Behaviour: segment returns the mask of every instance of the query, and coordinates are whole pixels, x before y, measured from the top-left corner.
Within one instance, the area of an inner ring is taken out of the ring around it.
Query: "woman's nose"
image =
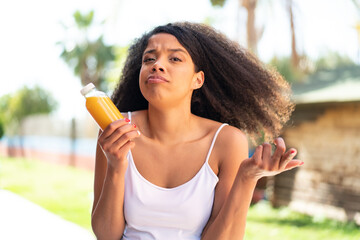
[[[164,68],[161,63],[160,61],[156,61],[153,66],[152,68],[152,72],[161,71],[159,72],[164,72]]]

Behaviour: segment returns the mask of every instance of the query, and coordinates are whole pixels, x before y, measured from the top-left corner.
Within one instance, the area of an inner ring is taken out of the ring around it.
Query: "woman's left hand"
[[[239,170],[239,174],[241,174],[241,179],[245,180],[254,180],[256,181],[263,177],[272,176],[276,175],[280,173],[294,168],[299,166],[303,164],[303,162],[299,160],[293,159],[296,155],[296,149],[291,148],[286,152],[286,146],[284,140],[281,138],[277,138],[274,142],[276,149],[272,155],[272,146],[268,143],[264,143],[256,148],[254,153],[252,157],[244,160],[241,164]]]

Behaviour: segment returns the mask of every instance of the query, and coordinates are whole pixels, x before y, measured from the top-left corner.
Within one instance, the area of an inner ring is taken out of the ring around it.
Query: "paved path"
[[[0,189],[0,240],[25,240],[23,239],[31,240],[95,240],[95,236],[87,230],[75,224],[65,220],[54,214],[31,202],[9,191]]]

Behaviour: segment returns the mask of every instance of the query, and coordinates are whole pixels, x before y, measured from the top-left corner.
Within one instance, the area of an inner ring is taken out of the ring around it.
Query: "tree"
[[[247,11],[247,44],[249,49],[255,54],[257,54],[257,46],[263,32],[263,28],[262,30],[257,30],[255,26],[255,11],[257,4],[258,0],[242,0],[242,5]]]
[[[20,139],[20,146],[23,150],[23,123],[26,117],[37,114],[46,114],[50,113],[57,108],[57,102],[52,98],[51,94],[46,91],[38,86],[31,88],[24,86],[12,95],[9,94],[1,97],[0,111],[1,111],[0,119],[4,122],[5,130],[9,135],[19,135]]]
[[[8,125],[10,125],[11,121],[10,113],[8,109],[9,109],[10,101],[11,97],[10,94],[7,94],[0,97],[0,121],[3,127],[4,133],[2,134],[5,134],[5,131]]]
[[[245,8],[247,12],[247,46],[249,50],[256,54],[257,54],[257,46],[260,39],[263,33],[264,28],[257,29],[255,25],[255,11],[259,0],[239,0],[239,5]],[[293,12],[294,7],[293,0],[284,0],[285,8],[288,13],[289,17],[291,37],[292,41],[291,46],[291,53],[293,66],[296,68],[299,66],[300,58],[296,48],[296,36],[295,32],[296,28],[294,18],[294,10]],[[223,7],[226,1],[227,0],[210,0],[213,6],[218,6]]]
[[[257,54],[257,46],[263,32],[263,29],[256,29],[255,24],[255,11],[257,4],[258,0],[237,0],[239,1],[239,5],[245,8],[247,12],[247,46],[249,50],[256,54]],[[214,6],[218,6],[223,7],[226,1],[227,0],[210,0],[212,5]]]
[[[4,135],[5,131],[3,121],[4,120],[0,119],[0,140]]]
[[[296,40],[295,25],[294,20],[293,1],[294,0],[285,0],[286,2],[286,8],[289,15],[290,26],[291,36],[291,58],[292,66],[296,69],[299,67],[300,59],[299,55],[297,51]]]
[[[96,40],[91,40],[88,33],[93,26],[94,22],[94,10],[86,14],[82,14],[77,10],[73,15],[75,26],[79,34],[79,39],[64,40],[64,41],[57,43],[63,47],[61,57],[73,70],[75,75],[80,77],[81,83],[83,86],[91,82],[99,89],[105,91],[107,90],[106,77],[106,70],[109,64],[113,62],[115,58],[113,46],[109,46],[104,43],[103,35],[100,35]],[[63,25],[66,31],[70,31],[72,29],[64,24]]]
[[[0,139],[4,136],[5,132],[5,110],[8,102],[7,100],[7,96],[2,96],[4,97],[0,97]]]
[[[273,57],[269,63],[269,65],[275,68],[285,79],[287,81],[291,83],[298,82],[302,82],[306,78],[307,72],[302,69],[301,70],[298,68],[294,67],[290,57],[288,56],[284,56],[286,57]]]

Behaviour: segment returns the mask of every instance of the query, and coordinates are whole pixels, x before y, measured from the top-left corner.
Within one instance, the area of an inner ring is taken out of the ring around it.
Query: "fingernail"
[[[137,125],[133,124],[133,127],[136,128],[136,126]]]
[[[295,154],[297,152],[295,150],[291,150],[290,152],[291,154]]]
[[[125,118],[125,122],[129,122],[131,121],[127,118]]]
[[[304,162],[302,162],[298,165],[300,166],[304,164]]]

